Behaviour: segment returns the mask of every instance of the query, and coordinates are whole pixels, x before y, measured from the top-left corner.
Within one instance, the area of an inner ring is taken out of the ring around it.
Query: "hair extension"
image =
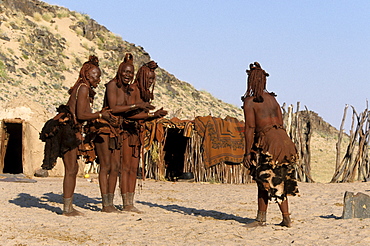
[[[90,55],[88,61],[84,63],[80,70],[79,76],[76,82],[68,91],[69,94],[72,94],[73,90],[78,87],[80,83],[84,83],[89,86],[90,90],[89,91],[89,95],[90,97],[94,97],[95,93],[90,87],[90,83],[88,81],[86,76],[88,71],[93,68],[95,67],[99,69],[99,58],[94,55]]]
[[[149,74],[150,72],[154,72],[157,67],[158,67],[157,63],[153,61],[151,61],[141,66],[136,75],[135,82],[139,88],[141,97],[144,102],[149,102],[154,99],[153,93],[155,84],[155,80],[152,85],[149,85]],[[152,90],[150,90],[150,87],[152,87]]]
[[[264,100],[262,96],[264,91],[266,91],[266,79],[269,75],[266,71],[262,69],[260,64],[257,62],[255,62],[249,66],[249,70],[245,70],[248,76],[247,90],[243,97],[243,99],[247,97],[254,97],[253,101],[256,102],[263,102]]]

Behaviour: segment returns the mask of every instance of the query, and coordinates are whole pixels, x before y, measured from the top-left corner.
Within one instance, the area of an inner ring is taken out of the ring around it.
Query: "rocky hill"
[[[104,84],[114,77],[119,64],[127,51],[134,55],[136,71],[143,63],[150,61],[150,55],[141,47],[126,41],[86,15],[57,6],[53,6],[37,0],[0,0],[0,107],[13,99],[33,100],[51,113],[55,113],[55,109],[58,105],[66,103],[68,96],[67,91],[75,82],[82,64],[87,60],[88,56],[93,54],[99,57],[102,74],[102,82],[97,89],[94,108],[99,111],[103,100]],[[196,90],[191,84],[179,80],[173,75],[159,67],[156,71],[157,77],[154,105],[158,107],[163,107],[169,111],[168,118],[175,117],[183,119],[192,119],[196,116],[212,115],[218,117],[231,116],[243,120],[243,112],[239,107],[226,103],[214,97],[209,92]],[[335,159],[335,147],[337,130],[326,122],[315,113],[311,111],[310,118],[313,131],[312,142],[312,171],[315,181],[329,181],[334,171]]]
[[[67,89],[76,81],[82,63],[86,61],[89,55],[94,54],[100,58],[100,66],[102,70],[102,83],[97,89],[97,95],[94,108],[98,110],[101,106],[105,83],[115,76],[116,71],[126,52],[131,52],[134,56],[135,69],[151,59],[149,54],[141,47],[124,40],[93,20],[87,15],[78,13],[59,6],[53,6],[37,0],[3,0],[0,9],[0,101],[8,101],[13,98],[28,95],[34,100],[47,107],[49,111],[53,112],[56,106],[67,101]],[[154,104],[158,107],[163,107],[169,111],[169,118],[174,116],[184,119],[192,119],[196,116],[211,114],[218,117],[232,116],[242,120],[242,112],[240,108],[217,99],[207,92],[196,90],[191,84],[179,80],[173,75],[163,69],[156,69],[157,75]]]

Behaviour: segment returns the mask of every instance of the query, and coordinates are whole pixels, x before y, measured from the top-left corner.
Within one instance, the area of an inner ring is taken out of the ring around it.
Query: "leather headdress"
[[[121,74],[123,69],[127,66],[131,66],[134,67],[133,64],[133,55],[130,53],[126,53],[125,58],[124,56],[124,61],[120,64],[115,78],[118,87],[121,88],[123,84],[123,78],[121,78]]]

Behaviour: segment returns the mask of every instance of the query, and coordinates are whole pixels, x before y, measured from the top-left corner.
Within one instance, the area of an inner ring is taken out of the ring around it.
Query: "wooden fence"
[[[348,104],[345,107],[338,137],[338,141],[336,146],[337,150],[336,161],[336,169],[331,181],[333,183],[343,182],[366,181],[370,181],[370,174],[369,151],[368,153],[369,146],[370,124],[368,105],[364,111],[358,114],[352,105],[352,118],[351,127],[348,146],[347,147],[343,158],[341,160],[341,145],[343,138],[345,121],[348,108]]]

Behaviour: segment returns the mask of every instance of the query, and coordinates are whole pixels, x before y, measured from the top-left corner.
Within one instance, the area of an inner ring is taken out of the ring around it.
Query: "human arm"
[[[109,108],[110,108],[112,113],[116,114],[117,113],[123,113],[139,109],[147,110],[151,110],[155,108],[155,107],[150,104],[151,103],[141,102],[143,101],[128,105],[119,105],[118,99],[117,96],[117,87],[115,83],[111,82],[107,84],[106,89],[107,97]]]
[[[152,113],[145,112],[141,112],[137,114],[127,117],[128,118],[134,120],[150,120],[158,118],[161,118],[167,115],[168,111],[164,110],[163,111],[163,107]]]
[[[140,112],[137,112],[134,114],[127,113],[129,114],[126,116],[128,119],[137,120],[152,120],[152,119],[164,117],[168,112],[165,110],[163,110],[163,106],[162,108],[155,111],[154,113],[150,113],[149,110],[144,110]],[[139,89],[135,86],[132,86],[133,90],[130,97],[130,100],[136,104],[141,103],[143,103],[143,101],[140,95],[140,93]]]
[[[279,125],[283,125],[284,124],[283,121],[282,111],[280,107],[280,106],[276,100],[277,107],[276,106],[276,111],[278,112],[276,112],[278,120]]]
[[[252,165],[253,165],[251,161],[251,156],[252,148],[254,140],[254,133],[256,125],[255,124],[255,118],[253,106],[253,101],[249,99],[251,98],[248,98],[244,99],[243,107],[245,122],[244,134],[245,136],[245,153],[244,157],[243,164],[246,168],[248,168]]]
[[[81,85],[77,91],[76,112],[77,119],[85,121],[92,120],[100,118],[109,118],[109,114],[107,110],[103,110],[99,112],[92,113],[92,110],[90,106],[89,89],[86,85]]]

